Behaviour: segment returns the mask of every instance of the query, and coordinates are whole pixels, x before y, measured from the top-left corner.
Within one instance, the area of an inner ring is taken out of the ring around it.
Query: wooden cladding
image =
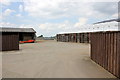
[[[119,78],[120,78],[120,32],[98,32],[96,33],[91,33],[91,38],[90,36],[91,40],[91,59],[107,70],[111,73]]]
[[[7,33],[0,33],[1,41],[1,46],[0,50],[3,51],[17,50],[19,50],[19,34],[17,33],[9,33],[5,32]]]
[[[69,34],[57,34],[57,41],[66,42],[74,42],[78,43],[76,42],[81,43],[89,43],[90,41],[89,42],[90,38],[89,39],[90,35],[89,33],[71,33]]]
[[[58,34],[57,37],[57,41],[66,42],[73,42],[86,43],[90,43],[91,45],[91,59],[107,70],[114,75],[119,78],[120,78],[120,31],[116,32],[118,31],[114,32],[103,32],[87,33],[78,33],[62,34]]]

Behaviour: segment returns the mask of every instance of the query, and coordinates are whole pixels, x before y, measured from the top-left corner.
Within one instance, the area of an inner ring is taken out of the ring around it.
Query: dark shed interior
[[[19,50],[19,41],[36,40],[35,39],[36,35],[34,34],[36,33],[34,29],[30,28],[0,28],[0,51],[6,51],[15,50]]]
[[[35,40],[35,33],[19,33],[19,41],[24,41],[31,40]]]

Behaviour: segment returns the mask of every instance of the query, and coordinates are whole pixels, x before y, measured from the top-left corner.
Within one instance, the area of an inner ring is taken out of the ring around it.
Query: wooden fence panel
[[[92,33],[90,34],[91,44],[91,59],[107,70],[111,73],[119,78],[120,78],[120,48],[119,50],[120,46],[120,32],[98,32],[96,33]]]

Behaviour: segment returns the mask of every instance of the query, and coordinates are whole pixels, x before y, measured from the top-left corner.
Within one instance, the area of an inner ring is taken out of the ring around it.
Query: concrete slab
[[[115,76],[114,76],[100,66],[93,62],[90,58],[90,45],[88,44],[72,43],[68,43],[52,41],[45,41],[40,43],[24,44],[20,44],[20,51],[15,51],[3,52],[2,56],[3,66],[3,77],[6,78],[115,78]]]

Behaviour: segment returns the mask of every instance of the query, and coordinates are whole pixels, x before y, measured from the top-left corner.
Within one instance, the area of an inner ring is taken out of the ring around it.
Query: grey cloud
[[[117,13],[118,9],[118,3],[116,2],[98,2],[94,4],[93,5],[93,10],[94,10],[101,13],[109,15],[113,15],[113,14]]]

